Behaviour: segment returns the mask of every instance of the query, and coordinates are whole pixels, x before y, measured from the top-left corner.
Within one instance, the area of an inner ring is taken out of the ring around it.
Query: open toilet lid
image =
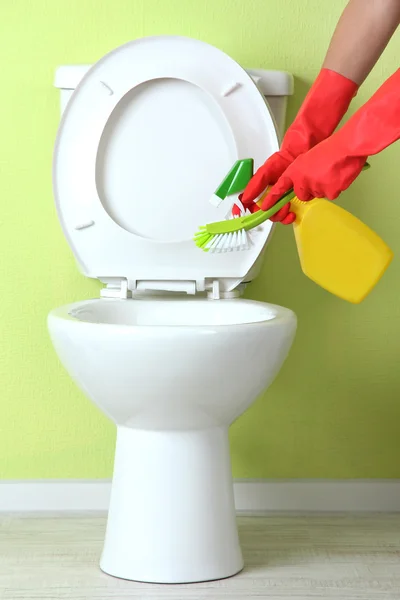
[[[255,169],[278,148],[276,128],[264,98],[251,78],[234,60],[212,46],[192,39],[177,37],[153,37],[131,42],[109,53],[90,69],[75,91],[66,109],[58,134],[54,158],[54,193],[59,216],[67,239],[84,273],[104,281],[126,278],[133,289],[139,281],[160,282],[195,282],[199,291],[205,283],[219,280],[223,289],[232,289],[247,275],[263,248],[272,228],[268,221],[256,233],[250,250],[220,254],[205,253],[195,246],[192,237],[200,225],[224,219],[233,200],[228,198],[217,208],[208,200],[237,159],[254,158]]]

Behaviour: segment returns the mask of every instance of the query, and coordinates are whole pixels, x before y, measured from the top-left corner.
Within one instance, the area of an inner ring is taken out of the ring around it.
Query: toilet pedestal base
[[[119,427],[118,431],[112,489],[105,543],[100,565],[104,572],[120,578],[153,583],[187,583],[226,578],[239,572],[244,566],[238,539],[233,493],[227,428],[183,431],[149,431]]]

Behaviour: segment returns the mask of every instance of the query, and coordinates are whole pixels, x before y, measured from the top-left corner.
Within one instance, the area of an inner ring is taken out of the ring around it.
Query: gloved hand
[[[297,156],[306,152],[315,145],[332,134],[346,112],[351,101],[358,89],[357,84],[336,72],[328,69],[322,69],[307,95],[294,121],[287,131],[280,150],[271,156],[262,167],[260,167],[249,183],[241,198],[242,204],[253,212],[259,208],[252,202],[264,191],[267,186],[275,183]],[[233,214],[239,214],[239,209],[234,207]]]
[[[270,191],[262,205],[262,210],[267,210],[277,202],[285,192],[292,188],[299,200],[308,201],[316,197],[321,197],[335,200],[341,192],[348,188],[361,171],[368,157],[378,153],[400,138],[400,68],[385,82],[366,104],[357,111],[341,129],[306,153],[298,157],[287,169]],[[289,210],[288,204],[280,212],[283,216],[280,220],[285,223],[293,222],[294,216]]]

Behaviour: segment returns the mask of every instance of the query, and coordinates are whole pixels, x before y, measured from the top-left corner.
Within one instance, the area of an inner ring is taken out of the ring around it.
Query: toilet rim
[[[220,300],[216,301],[206,298],[177,298],[164,296],[166,297],[155,299],[148,297],[144,299],[113,299],[109,298],[84,300],[61,306],[52,310],[48,316],[48,321],[68,322],[68,326],[87,328],[101,332],[108,329],[114,331],[131,331],[140,329],[149,333],[162,330],[166,332],[172,332],[192,330],[202,330],[206,333],[216,331],[229,331],[257,327],[265,327],[269,328],[296,322],[296,316],[290,309],[274,304],[240,298]],[[221,301],[225,308],[235,306],[242,309],[243,314],[260,309],[265,311],[265,318],[253,320],[224,323],[206,323],[202,324],[190,323],[177,324],[169,323],[140,324],[136,323],[119,323],[92,321],[79,319],[78,311],[91,306],[103,307],[112,305],[138,311],[146,305],[146,309],[151,306],[154,310],[154,316],[160,312],[160,305],[164,303],[169,305],[184,304],[185,306],[202,304],[217,310],[221,309]]]

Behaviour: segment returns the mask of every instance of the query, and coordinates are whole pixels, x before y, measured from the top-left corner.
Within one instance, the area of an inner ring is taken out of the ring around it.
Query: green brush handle
[[[296,196],[292,188],[282,196],[278,202],[274,204],[271,208],[266,211],[260,210],[253,214],[245,217],[244,229],[247,230],[251,229],[260,225],[267,220],[276,213]]]
[[[206,232],[212,235],[216,235],[234,232],[244,229],[246,231],[258,226],[267,220],[277,212],[281,208],[287,204],[295,195],[293,190],[289,190],[273,207],[266,211],[260,210],[250,215],[238,217],[237,218],[208,224],[204,227],[201,227],[197,235],[202,235]]]

